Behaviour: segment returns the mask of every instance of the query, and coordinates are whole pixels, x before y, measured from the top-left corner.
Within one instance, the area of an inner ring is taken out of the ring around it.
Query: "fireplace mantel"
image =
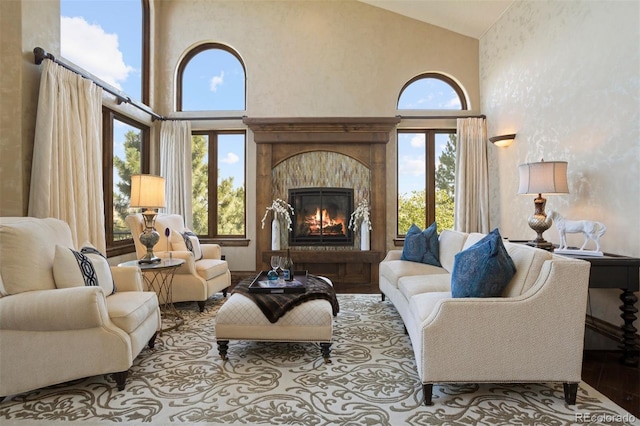
[[[256,174],[258,185],[256,197],[257,206],[256,223],[260,223],[265,207],[272,204],[272,171],[278,164],[298,154],[315,151],[327,151],[346,155],[359,161],[370,170],[370,196],[372,232],[371,239],[371,250],[375,258],[386,250],[386,151],[391,133],[400,121],[400,117],[329,117],[307,118],[303,117],[287,118],[250,118],[246,117],[242,120],[252,131],[257,150]],[[266,253],[271,250],[271,240],[270,229],[258,228],[256,242],[256,264],[258,269],[268,269],[269,265],[265,260]],[[370,287],[370,293],[378,290],[378,262],[371,262],[369,273],[362,275]],[[354,248],[352,257],[362,264],[361,255],[371,255]],[[352,280],[356,274],[349,270],[350,278],[345,275],[335,276],[334,279]],[[315,253],[324,253],[320,247]],[[340,281],[333,283],[340,285]]]

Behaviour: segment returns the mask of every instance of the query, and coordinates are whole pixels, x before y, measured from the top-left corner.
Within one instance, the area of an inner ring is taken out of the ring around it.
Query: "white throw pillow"
[[[105,257],[90,245],[85,245],[79,252],[69,248],[58,245],[56,247],[53,268],[54,279],[57,288],[65,288],[87,286],[101,286],[107,296],[116,292],[116,288],[112,276],[110,267]]]

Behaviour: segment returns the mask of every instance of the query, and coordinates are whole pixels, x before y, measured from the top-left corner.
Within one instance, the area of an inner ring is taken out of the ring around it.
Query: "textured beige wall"
[[[510,148],[490,147],[491,221],[493,226],[499,226],[504,235],[514,239],[530,239],[535,236],[526,223],[526,218],[533,212],[533,196],[516,195],[518,182],[517,165],[546,159],[568,161],[569,194],[547,196],[547,209],[553,209],[572,219],[586,219],[604,222],[608,229],[601,242],[603,251],[640,257],[640,108],[639,84],[640,74],[640,3],[633,1],[520,1],[515,3],[480,41],[480,81],[483,113],[487,115],[489,136],[516,131],[517,139]],[[591,308],[594,315],[615,324],[620,324],[618,290],[591,290]],[[544,234],[547,241],[560,242],[555,225]],[[573,234],[568,243],[581,246],[583,237]]]

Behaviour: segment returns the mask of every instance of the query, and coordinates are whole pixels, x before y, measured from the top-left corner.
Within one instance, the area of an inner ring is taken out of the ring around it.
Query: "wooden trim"
[[[621,327],[615,325],[603,320],[592,316],[587,313],[585,321],[587,327],[592,330],[620,344],[623,336],[623,331]],[[635,338],[635,343],[636,349],[640,349],[640,335],[636,333]]]

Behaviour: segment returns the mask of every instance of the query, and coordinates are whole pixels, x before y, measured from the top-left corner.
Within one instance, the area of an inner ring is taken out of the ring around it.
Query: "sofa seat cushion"
[[[401,277],[398,281],[398,288],[407,300],[410,300],[412,296],[422,293],[437,292],[446,292],[450,291],[451,284],[451,278],[450,274],[444,273],[442,274],[434,274],[426,276],[411,276]]]
[[[384,277],[395,286],[398,287],[398,280],[402,277],[408,276],[423,275],[444,274],[448,274],[444,268],[426,264],[400,260],[393,260],[389,261],[380,262],[379,269],[380,276]]]
[[[111,320],[114,324],[129,334],[133,333],[147,318],[151,316],[153,311],[158,309],[158,302],[156,292],[135,292],[118,292],[106,298],[108,312]]]
[[[198,275],[207,280],[211,279],[226,273],[228,270],[228,265],[225,260],[215,259],[205,259],[198,260],[195,264]]]
[[[412,313],[417,324],[422,324],[423,321],[429,317],[436,305],[440,300],[453,298],[451,292],[428,292],[430,293],[415,294],[409,301],[409,306]]]

